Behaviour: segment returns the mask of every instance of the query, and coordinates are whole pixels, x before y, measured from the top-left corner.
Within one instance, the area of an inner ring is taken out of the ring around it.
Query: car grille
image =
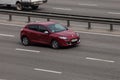
[[[73,39],[70,41],[66,43],[69,45],[73,45],[78,43],[79,39]]]

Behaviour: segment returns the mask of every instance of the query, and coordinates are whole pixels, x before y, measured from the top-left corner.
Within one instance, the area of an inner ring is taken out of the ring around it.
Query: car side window
[[[48,30],[45,28],[47,27],[45,27],[41,25],[38,26],[38,31],[43,33]]]
[[[30,25],[27,27],[31,30],[38,31],[38,26],[36,25]]]

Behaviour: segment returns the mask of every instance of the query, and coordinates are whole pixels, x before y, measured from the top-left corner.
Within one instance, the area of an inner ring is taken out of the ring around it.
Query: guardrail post
[[[9,21],[12,21],[12,16],[13,15],[9,14]]]
[[[47,18],[47,21],[50,21],[50,18]]]
[[[88,22],[88,29],[91,29],[91,22]]]
[[[28,23],[31,21],[31,17],[29,15],[28,18]]]
[[[110,31],[113,31],[113,24],[110,24]]]
[[[70,27],[70,20],[67,20],[67,27]]]

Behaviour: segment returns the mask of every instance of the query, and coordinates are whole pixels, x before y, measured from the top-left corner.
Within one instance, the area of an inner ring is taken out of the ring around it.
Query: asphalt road
[[[47,3],[40,6],[38,10],[32,10],[35,11],[39,12],[42,11],[53,12],[60,13],[73,14],[89,16],[105,17],[114,18],[120,18],[120,1],[118,0],[48,0],[48,2]],[[7,9],[12,9],[10,8],[9,8]]]
[[[40,6],[40,10],[36,10],[39,11],[43,11],[56,12],[61,13],[74,14],[81,15],[94,16],[105,17],[120,18],[120,1],[118,0],[48,0],[48,3]]]
[[[28,46],[26,47],[21,44],[19,38],[19,33],[21,29],[21,26],[14,25],[14,26],[3,24],[5,25],[0,25],[0,80],[120,80],[120,36],[116,36],[99,34],[95,34],[81,33],[80,31],[81,39],[81,43],[79,46],[75,47],[59,49],[53,49],[48,46],[40,45],[36,45]]]

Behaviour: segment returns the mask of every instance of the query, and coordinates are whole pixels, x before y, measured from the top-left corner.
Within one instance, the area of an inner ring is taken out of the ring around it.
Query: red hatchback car
[[[73,46],[79,44],[80,42],[80,37],[79,33],[75,32],[72,32],[74,31],[68,29],[68,28],[63,26],[60,24],[53,22],[37,22],[33,23],[30,23],[25,26],[21,31],[20,36],[22,44],[26,46],[32,43],[37,43],[49,45],[53,48],[57,48],[69,46]]]

